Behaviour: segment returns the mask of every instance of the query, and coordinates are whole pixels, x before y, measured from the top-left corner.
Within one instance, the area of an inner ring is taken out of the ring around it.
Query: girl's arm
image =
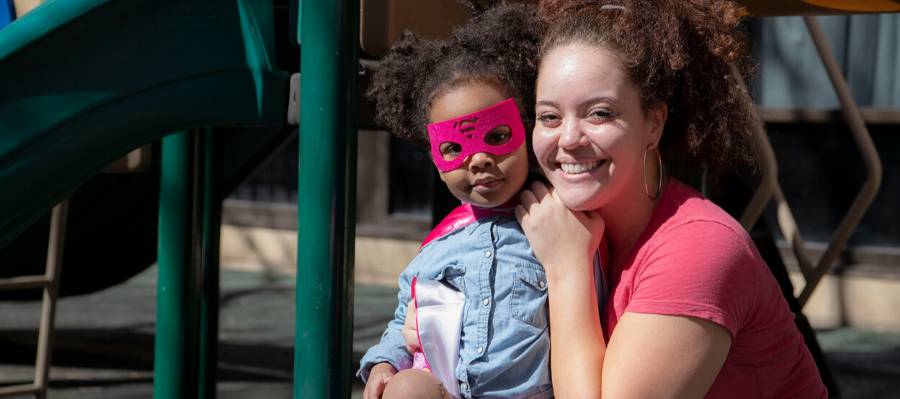
[[[363,399],[381,399],[384,390],[390,380],[398,372],[390,363],[378,363],[372,367],[363,394]]]
[[[522,192],[522,204],[516,208],[516,214],[537,258],[541,261],[547,274],[550,312],[551,362],[552,379],[556,396],[582,398],[599,397],[602,385],[601,371],[603,366],[606,347],[601,326],[593,273],[593,257],[602,236],[604,227],[603,220],[594,212],[574,212],[567,209],[552,192],[541,183],[534,183],[529,191]]]
[[[367,351],[361,360],[361,366],[356,375],[368,383],[370,373],[377,364],[386,363],[392,367],[394,371],[407,369],[412,366],[412,356],[407,349],[407,344],[403,332],[408,311],[408,305],[411,300],[411,282],[416,272],[415,259],[400,276],[399,281],[398,306],[394,313],[394,319],[388,323],[388,327],[382,335],[381,341]]]

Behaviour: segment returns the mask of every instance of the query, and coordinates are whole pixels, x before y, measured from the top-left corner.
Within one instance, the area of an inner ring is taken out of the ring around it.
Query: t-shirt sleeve
[[[754,254],[742,234],[725,225],[712,221],[694,221],[674,228],[646,243],[642,258],[635,261],[636,272],[631,301],[624,311],[636,313],[691,316],[709,320],[728,328],[733,338],[749,316],[754,305],[757,281],[757,263]]]

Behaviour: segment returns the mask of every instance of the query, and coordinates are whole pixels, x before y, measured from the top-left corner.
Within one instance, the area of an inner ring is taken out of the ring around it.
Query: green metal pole
[[[354,214],[352,210],[355,205],[356,111],[356,98],[358,59],[359,0],[303,0],[301,4],[301,85],[299,151],[298,245],[294,382],[294,398],[349,398],[353,371],[350,364],[352,328]]]
[[[215,134],[213,128],[207,128],[203,142],[205,154],[204,160],[203,207],[201,262],[201,280],[203,285],[200,300],[199,364],[198,381],[199,392],[198,399],[216,399],[218,332],[220,284],[219,253],[222,198],[220,174],[221,157],[221,145],[220,136]]]
[[[163,138],[160,199],[158,261],[159,269],[157,299],[157,317],[154,365],[154,397],[164,399],[186,398],[197,394],[196,364],[197,360],[197,318],[199,307],[197,296],[198,288],[194,253],[195,243],[195,220],[196,154],[195,135],[190,132],[180,132]]]

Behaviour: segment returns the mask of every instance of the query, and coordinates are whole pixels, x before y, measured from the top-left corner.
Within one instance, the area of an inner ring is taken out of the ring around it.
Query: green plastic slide
[[[73,1],[49,0],[0,31],[0,278],[43,272],[49,211],[54,205],[71,196],[70,225],[64,261],[62,294],[86,292],[125,279],[155,261],[159,181],[158,158],[149,172],[132,175],[96,175],[100,169],[130,151],[175,132],[213,126],[216,134],[222,134],[225,154],[222,182],[226,193],[291,136],[291,129],[284,126],[289,74],[274,68],[273,1],[161,0],[89,0]]]

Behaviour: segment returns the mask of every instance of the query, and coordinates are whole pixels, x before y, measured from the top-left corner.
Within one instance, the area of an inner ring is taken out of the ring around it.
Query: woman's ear
[[[667,105],[664,103],[650,107],[647,112],[647,120],[650,124],[651,129],[650,134],[650,138],[653,144],[653,148],[657,147],[662,136],[667,118]]]

